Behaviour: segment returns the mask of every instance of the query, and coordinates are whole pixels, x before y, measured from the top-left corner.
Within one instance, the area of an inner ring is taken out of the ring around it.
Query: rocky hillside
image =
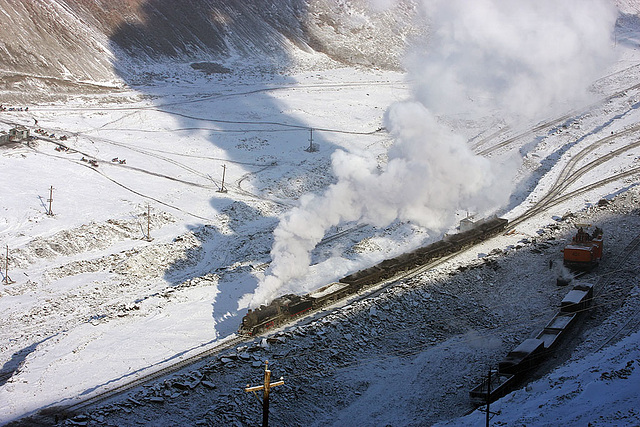
[[[38,92],[86,91],[104,86],[113,86],[135,74],[142,63],[147,67],[156,63],[181,62],[216,62],[222,70],[240,62],[280,68],[294,64],[298,52],[322,53],[338,62],[384,68],[398,68],[405,45],[409,39],[422,31],[416,22],[417,10],[413,0],[403,0],[386,10],[373,10],[367,0],[264,0],[256,2],[228,0],[0,0],[0,90],[13,95]]]

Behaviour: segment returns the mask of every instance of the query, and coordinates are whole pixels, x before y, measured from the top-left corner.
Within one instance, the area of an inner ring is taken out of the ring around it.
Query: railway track
[[[622,133],[604,138],[596,142],[596,147],[591,146],[582,150],[573,158],[569,162],[561,172],[550,192],[533,206],[524,214],[510,222],[508,229],[512,229],[541,212],[570,198],[609,183],[634,174],[640,173],[640,167],[625,171],[563,195],[562,192],[591,170],[617,155],[636,147],[640,146],[640,141],[619,149],[578,168],[578,163],[597,148],[621,136]],[[74,413],[93,405],[97,404],[136,387],[159,378],[176,372],[203,359],[227,350],[251,339],[243,337],[233,337],[232,339],[166,366],[140,376],[127,382],[96,393],[81,401],[60,408],[61,413]],[[364,292],[349,299],[350,303],[377,295],[399,280],[413,277],[446,262],[465,251],[461,251],[438,259],[408,272],[401,273],[389,279],[382,283],[369,288]],[[553,121],[542,124],[527,133],[536,132],[552,126],[570,118],[572,114],[568,114]],[[505,146],[526,135],[522,134],[480,152],[486,154],[494,150]],[[351,231],[350,229],[324,239],[323,243],[333,240]],[[636,126],[623,132],[626,135],[640,130],[640,126]],[[609,97],[609,99],[631,89],[638,89],[640,83]],[[202,173],[190,168],[184,168],[190,172],[203,177]],[[636,238],[635,249],[640,243],[640,236]],[[315,319],[324,315],[318,313],[314,313]],[[171,160],[176,166],[183,167],[185,166]],[[330,314],[329,306],[322,309]],[[169,160],[163,156],[154,156],[164,160]],[[631,318],[623,327],[629,324],[633,325]],[[613,337],[601,346],[606,345]]]
[[[90,406],[95,405],[134,388],[156,379],[176,372],[183,368],[190,366],[200,361],[205,358],[212,356],[246,341],[246,337],[237,336],[230,339],[205,350],[179,360],[166,366],[144,374],[134,379],[127,382],[102,391],[80,401],[66,406],[58,406],[60,414],[72,414],[80,412],[81,410]]]
[[[592,109],[624,94],[630,91],[640,89],[640,84],[636,84],[627,88],[618,91],[586,107],[579,111],[575,110],[554,119],[542,123],[526,131],[498,143],[492,146],[482,149],[479,148],[494,136],[500,135],[505,130],[500,130],[493,134],[471,145],[471,149],[479,155],[485,156],[499,149],[507,147],[519,140],[537,133],[543,130],[552,128],[574,117],[580,116],[586,113]]]
[[[636,312],[634,316],[628,318],[625,323],[620,326],[620,328],[615,331],[600,344],[595,350],[595,352],[599,351],[611,343],[615,339],[623,336],[638,330],[640,326],[640,313]]]
[[[125,164],[116,164],[106,161],[101,161],[101,163],[108,164],[112,164],[113,166],[122,167],[139,172],[148,174],[180,182],[187,185],[208,189],[221,189],[222,181],[217,179],[212,178],[210,174],[202,172],[194,168],[165,155],[160,154],[155,150],[143,149],[124,143],[101,137],[89,137],[83,134],[77,134],[87,138],[90,142],[98,141],[102,143],[121,147],[147,156],[156,158],[162,161],[169,163],[211,183],[212,184],[203,184],[180,179],[164,174],[150,171],[146,169],[133,167]],[[270,200],[258,195],[249,192],[237,186],[235,190],[238,193],[256,199],[267,200],[285,207],[289,206],[277,200]],[[252,164],[233,161],[229,159],[229,163],[247,164],[260,167],[264,170],[272,166],[268,164]],[[180,155],[175,153],[167,153],[174,155]]]
[[[108,166],[124,168],[141,173],[176,182],[184,185],[211,190],[221,189],[221,181],[213,179],[208,175],[196,171],[198,175],[207,179],[212,184],[204,184],[179,178],[165,174],[156,172],[126,164],[114,163],[110,161],[96,159],[99,164]],[[161,200],[141,193],[123,184],[119,181],[111,177],[102,171],[76,159],[70,159],[63,156],[55,156],[55,157],[71,161],[79,165],[87,167],[117,185],[137,195],[153,201],[159,204],[191,216],[195,218],[207,221],[214,221],[213,219],[205,217],[189,212],[182,208],[172,205]],[[291,207],[291,205],[278,200],[266,198],[252,193],[241,188],[239,183],[233,192],[255,199],[268,201],[283,207]],[[38,137],[38,140],[46,141],[59,146],[64,145],[57,141],[43,137]],[[95,159],[93,155],[74,149],[73,152],[79,154],[91,159]],[[41,154],[50,156],[51,154],[33,147],[28,148]],[[171,160],[163,156],[155,155],[153,152],[148,154],[163,160]],[[195,169],[189,168],[181,163],[175,161],[171,161],[171,163],[184,166],[188,170],[195,171]],[[129,147],[125,144],[121,144],[114,142],[118,146]],[[133,151],[138,151],[144,154],[145,150],[137,149]],[[264,170],[271,166],[265,166]]]
[[[46,415],[36,415],[41,417],[46,416],[50,422],[52,417],[58,415],[63,417],[72,416],[87,408],[98,404],[154,380],[169,375],[209,357],[233,348],[238,345],[256,339],[253,337],[235,336],[226,341],[184,358],[176,362],[141,375],[129,381],[98,392],[80,401],[64,406],[59,404],[54,408],[50,408],[46,411]],[[336,306],[343,305],[345,301],[350,304],[376,296],[400,280],[411,278],[442,264],[474,247],[472,246],[462,251],[439,258],[412,270],[398,274],[381,283],[370,287],[356,295],[330,305],[297,320],[303,324],[318,320],[332,313]],[[634,326],[640,322],[640,315],[635,320],[631,319],[617,332],[622,333],[624,326]],[[636,249],[640,244],[640,235],[628,247]],[[629,250],[627,257],[619,260],[621,265],[632,254]],[[602,346],[606,345],[615,337],[611,336]]]
[[[607,337],[595,348],[594,352],[599,351],[610,344],[614,339],[622,338],[624,336],[639,330],[640,324],[640,313],[636,311],[632,316],[628,317],[624,323],[620,327]]]
[[[30,417],[42,421],[40,418],[45,417],[49,422],[54,416],[67,417],[72,416],[89,407],[96,405],[116,396],[164,376],[169,375],[209,357],[233,348],[238,345],[255,339],[257,337],[233,336],[228,340],[223,342],[172,363],[166,366],[144,373],[138,370],[139,376],[128,381],[99,391],[92,395],[79,401],[66,405],[60,403],[37,414]],[[402,272],[378,284],[370,286],[356,294],[313,311],[302,317],[296,319],[296,323],[303,324],[318,320],[332,313],[336,307],[345,303],[351,304],[377,295],[400,280],[410,278],[444,263],[456,256],[471,249],[473,245],[458,252],[441,257],[407,272]],[[257,336],[269,335],[280,328],[275,328]],[[292,326],[290,322],[283,327]]]
[[[640,311],[636,311],[631,314],[622,325],[607,337],[606,336],[594,351],[598,351],[610,344],[613,340],[630,332],[638,330],[638,326],[640,326]],[[629,263],[629,259],[633,256],[637,256],[636,252],[640,249],[640,233],[623,249],[613,265],[607,271],[619,271]],[[608,292],[617,293],[609,290],[612,282],[609,274],[600,276],[599,285],[594,295],[594,300]]]
[[[559,191],[555,191],[553,197],[543,204],[538,203],[529,210],[518,217],[510,221],[506,229],[508,231],[515,229],[517,225],[522,223],[548,209],[574,197],[588,192],[597,188],[622,179],[627,178],[640,173],[640,167],[636,167],[610,176],[596,182],[572,191],[569,193],[563,195],[559,195]]]
[[[576,190],[565,195],[561,194],[587,173],[610,160],[626,152],[640,147],[640,140],[623,146],[591,161],[578,168],[579,162],[598,149],[620,138],[635,134],[640,132],[640,125],[636,125],[619,133],[605,137],[591,144],[572,156],[559,173],[549,191],[522,215],[510,221],[507,229],[512,230],[518,225],[549,208],[577,195],[619,179],[638,173],[640,168],[632,168]]]
[[[148,382],[170,374],[210,356],[220,353],[255,338],[250,338],[237,336],[225,342],[183,359],[175,363],[140,376],[126,383],[101,391],[82,401],[60,408],[60,414],[76,413],[90,406],[97,404]],[[640,167],[638,167],[609,177],[564,195],[558,197],[559,193],[567,186],[562,183],[556,186],[549,197],[544,198],[524,214],[512,221],[506,229],[510,229],[545,210],[570,198],[603,185],[640,172]],[[457,256],[473,248],[472,246],[461,251],[444,256],[412,270],[400,273],[353,296],[346,298],[349,304],[376,296],[398,281],[414,277],[444,263]],[[297,321],[304,323],[318,320],[331,313],[336,306],[344,303],[344,300],[313,312]],[[634,248],[640,245],[640,236],[634,240]],[[574,182],[578,177],[570,173],[567,179],[572,178]],[[583,167],[575,173],[581,176],[584,172]]]

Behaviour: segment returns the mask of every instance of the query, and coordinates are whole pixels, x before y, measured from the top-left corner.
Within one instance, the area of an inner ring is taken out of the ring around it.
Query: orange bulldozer
[[[603,244],[603,230],[596,226],[591,234],[587,230],[592,226],[588,224],[576,224],[578,230],[571,243],[564,248],[564,265],[572,269],[581,270],[588,270],[596,266],[602,258]]]

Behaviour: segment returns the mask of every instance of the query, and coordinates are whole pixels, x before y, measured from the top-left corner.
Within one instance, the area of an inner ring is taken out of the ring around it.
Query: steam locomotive
[[[441,240],[393,258],[385,260],[374,266],[351,274],[341,279],[337,282],[331,283],[305,295],[288,294],[275,299],[268,305],[263,305],[254,310],[249,310],[243,318],[238,332],[243,335],[254,335],[275,327],[285,324],[311,310],[315,310],[354,294],[367,287],[389,279],[401,273],[410,271],[435,259],[460,251],[489,238],[503,231],[509,222],[504,218],[492,217],[472,223],[467,220],[461,224],[461,231],[455,234],[447,235]]]

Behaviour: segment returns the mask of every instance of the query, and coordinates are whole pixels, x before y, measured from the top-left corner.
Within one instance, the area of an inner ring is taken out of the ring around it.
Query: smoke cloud
[[[612,60],[612,32],[617,16],[617,10],[609,0],[527,0],[523,1],[501,0],[439,0],[424,2],[424,7],[429,13],[432,31],[426,56],[419,54],[410,55],[409,66],[416,81],[415,96],[429,109],[441,115],[464,114],[482,115],[488,112],[513,113],[522,118],[535,118],[542,113],[548,114],[555,105],[564,109],[569,101],[574,103],[586,95],[586,89]]]
[[[556,104],[585,94],[587,86],[611,58],[611,33],[617,12],[605,0],[473,0],[424,1],[423,9],[429,18],[431,34],[426,46],[416,46],[415,53],[408,55],[407,66],[413,86],[413,100],[392,104],[385,115],[385,125],[394,139],[385,169],[379,172],[376,160],[366,154],[337,150],[332,157],[332,168],[337,180],[323,195],[308,195],[301,198],[300,205],[284,215],[275,231],[271,266],[253,294],[244,295],[239,307],[256,307],[286,292],[297,291],[287,287],[291,280],[306,275],[310,261],[310,253],[330,227],[351,221],[384,227],[396,220],[410,221],[434,232],[440,232],[452,226],[456,209],[469,209],[480,212],[494,210],[508,201],[517,164],[507,162],[497,163],[476,155],[469,149],[465,138],[454,133],[440,118],[453,115],[476,119],[488,115],[508,116],[513,120],[536,117]]]

